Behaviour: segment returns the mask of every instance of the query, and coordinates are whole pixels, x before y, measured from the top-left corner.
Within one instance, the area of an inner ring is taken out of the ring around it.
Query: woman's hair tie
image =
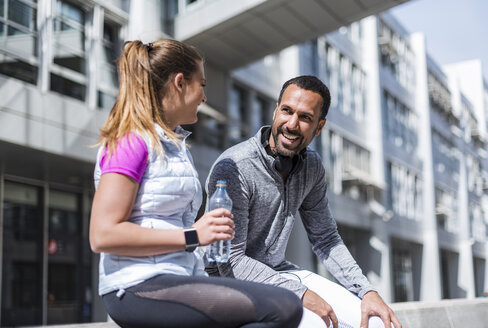
[[[153,46],[153,43],[149,43],[146,45],[147,49],[148,52],[152,50]]]

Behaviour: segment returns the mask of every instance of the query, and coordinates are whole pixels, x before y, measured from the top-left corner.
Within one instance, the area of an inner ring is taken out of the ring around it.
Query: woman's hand
[[[219,208],[205,213],[198,221],[193,224],[193,226],[197,231],[200,246],[205,246],[220,240],[230,240],[234,238],[234,227],[233,216],[231,212],[223,208]]]

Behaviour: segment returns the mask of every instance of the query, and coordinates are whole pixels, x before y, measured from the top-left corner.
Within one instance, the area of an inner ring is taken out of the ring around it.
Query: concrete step
[[[63,325],[59,325],[39,326],[33,326],[23,327],[24,328],[39,328],[43,327],[56,328],[104,328],[118,328],[119,326],[113,322],[96,322],[94,323],[88,323]]]
[[[395,303],[391,305],[402,324],[403,328],[488,328],[488,298],[477,298],[475,299],[466,299],[444,300],[436,302],[417,302]],[[119,326],[112,322],[98,322],[96,323],[77,324],[65,325],[54,325],[48,327],[52,328],[116,328]]]
[[[402,324],[403,328],[432,328],[436,327],[441,328],[488,328],[488,298],[476,298],[474,299],[462,299],[444,300],[436,302],[416,302],[396,303],[391,305]]]

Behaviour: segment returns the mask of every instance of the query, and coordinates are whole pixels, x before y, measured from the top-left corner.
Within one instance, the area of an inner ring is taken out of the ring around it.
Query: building
[[[260,125],[270,123],[278,92],[286,79],[299,74],[316,74],[330,86],[333,99],[325,130],[312,146],[321,153],[328,171],[330,204],[343,238],[365,273],[388,302],[481,296],[488,284],[486,228],[488,223],[488,171],[487,148],[488,86],[482,75],[479,61],[440,67],[427,55],[423,35],[410,35],[391,15],[378,13],[403,1],[337,1],[281,0],[227,2],[223,0],[88,0],[0,0],[0,140],[1,320],[1,326],[87,322],[107,320],[97,292],[98,257],[91,253],[88,243],[88,224],[93,189],[92,176],[98,128],[102,125],[118,92],[114,61],[124,40],[141,39],[146,42],[168,35],[196,45],[206,56],[207,103],[201,106],[198,123],[192,127],[192,151],[202,182],[215,158],[224,149],[254,134]],[[311,252],[302,227],[298,224],[287,251],[290,259],[321,274],[328,275]]]
[[[1,326],[25,325],[46,323],[91,321],[96,315],[95,297],[96,261],[88,246],[87,231],[91,200],[93,193],[92,176],[95,136],[117,94],[117,82],[113,60],[120,49],[121,36],[126,33],[129,14],[123,1],[108,1],[102,5],[92,1],[47,1],[1,0],[0,5],[0,91],[2,99],[0,113],[0,205],[2,273]]]
[[[249,90],[248,94],[265,93],[271,98],[279,92],[277,76],[283,81],[298,74],[313,74],[319,76],[331,88],[332,104],[322,138],[315,143],[315,149],[321,153],[328,171],[330,203],[343,239],[367,276],[378,288],[385,299],[391,302],[481,297],[487,289],[486,250],[486,226],[488,222],[486,183],[486,81],[482,78],[481,61],[461,63],[442,68],[426,53],[425,40],[421,34],[410,35],[388,12],[375,16],[368,17],[301,45],[290,47],[273,56],[233,72],[234,87],[241,95],[244,84]],[[288,256],[305,267],[328,275],[310,251],[303,228],[297,229],[288,249]],[[253,108],[252,97],[237,108]],[[238,99],[246,99],[250,96],[242,95]]]

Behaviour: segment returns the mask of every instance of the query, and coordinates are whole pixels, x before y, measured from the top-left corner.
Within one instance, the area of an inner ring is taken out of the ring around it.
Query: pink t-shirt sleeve
[[[148,163],[148,154],[147,145],[142,137],[132,134],[124,136],[124,138],[118,141],[115,152],[109,157],[107,152],[107,148],[104,149],[100,160],[100,164],[101,174],[110,173],[119,173],[130,177],[140,183],[143,175]]]

